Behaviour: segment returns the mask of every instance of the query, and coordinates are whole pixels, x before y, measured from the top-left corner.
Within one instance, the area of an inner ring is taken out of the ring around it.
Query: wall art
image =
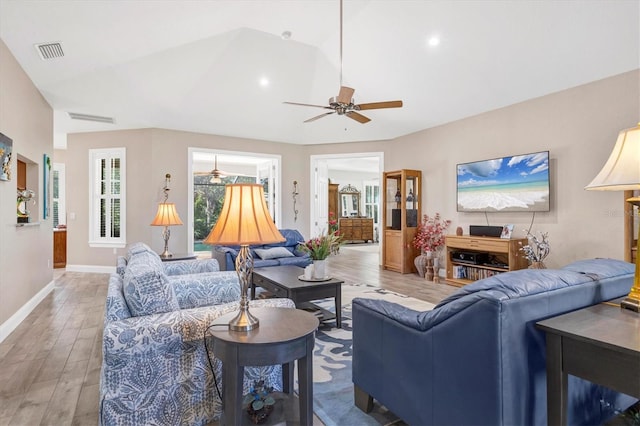
[[[13,140],[0,132],[0,181],[7,181],[11,180],[12,141]]]

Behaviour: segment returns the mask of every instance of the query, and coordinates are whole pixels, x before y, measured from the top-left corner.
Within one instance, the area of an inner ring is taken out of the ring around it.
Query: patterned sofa
[[[254,263],[254,268],[284,265],[293,265],[304,267],[312,263],[309,255],[297,249],[298,245],[302,242],[304,242],[304,238],[299,231],[292,229],[279,229],[280,233],[286,238],[284,242],[261,245],[251,245],[250,248]],[[212,251],[212,258],[218,261],[220,266],[221,270],[235,270],[235,261],[240,248],[239,246],[213,246]]]
[[[522,270],[502,274],[467,285],[440,303],[432,311],[418,312],[384,301],[355,298],[353,302],[353,379],[356,405],[367,412],[371,407],[371,396],[411,425],[547,425],[545,334],[534,325],[541,320],[626,295],[633,282],[634,264],[610,259],[591,259],[572,263],[558,270]],[[624,409],[634,403],[635,399],[570,375],[568,381],[568,425],[602,424],[615,413],[613,408]]]
[[[213,272],[220,271],[219,262],[215,259],[194,259],[190,260],[183,260],[177,261],[161,262],[162,267],[167,276],[172,276],[200,273]],[[141,242],[137,242],[128,246],[127,252],[126,256],[118,256],[116,263],[116,273],[123,278],[127,265],[129,259],[132,255],[143,252],[147,252],[151,256],[157,256],[157,261],[161,258],[147,245]],[[153,263],[157,263],[156,258]]]
[[[169,276],[158,256],[147,248],[138,246],[141,250],[129,250],[122,274],[111,274],[109,280],[103,332],[99,420],[100,425],[203,425],[219,418],[221,403],[216,391],[216,385],[222,390],[221,362],[207,352],[212,343],[205,346],[204,333],[220,316],[237,310],[240,293],[236,272],[210,272]],[[282,389],[281,365],[245,368],[244,393],[248,393],[253,382],[261,379],[278,390]],[[295,307],[290,299],[270,299],[250,302],[252,307]]]

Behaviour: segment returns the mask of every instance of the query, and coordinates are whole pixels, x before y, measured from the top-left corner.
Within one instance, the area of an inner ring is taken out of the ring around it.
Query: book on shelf
[[[460,279],[478,280],[490,277],[504,272],[499,271],[463,265],[455,265],[453,271],[453,278]]]

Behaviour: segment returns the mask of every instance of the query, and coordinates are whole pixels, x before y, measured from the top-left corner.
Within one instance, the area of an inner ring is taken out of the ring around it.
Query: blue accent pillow
[[[274,259],[288,257],[294,257],[294,254],[285,247],[271,247],[273,248],[261,249],[254,249],[257,256],[264,260]]]
[[[124,276],[124,298],[132,316],[140,316],[175,311],[180,309],[174,289],[170,284],[165,274],[143,263],[130,262]]]

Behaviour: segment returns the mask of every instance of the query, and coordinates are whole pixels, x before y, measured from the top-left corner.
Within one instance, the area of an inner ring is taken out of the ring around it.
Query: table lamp
[[[241,296],[239,312],[229,323],[229,328],[234,331],[248,331],[259,327],[259,320],[249,313],[248,291],[249,283],[253,269],[253,259],[249,248],[249,244],[265,244],[285,241],[273,222],[268,210],[264,197],[262,185],[258,184],[231,184],[226,186],[224,203],[217,222],[203,243],[213,245],[240,245],[240,250],[236,259],[235,265],[241,288]]]
[[[168,249],[168,245],[170,234],[169,226],[182,225],[183,224],[176,210],[175,203],[167,203],[169,190],[168,185],[171,175],[166,173],[165,180],[165,185],[163,189],[164,193],[164,201],[158,205],[156,216],[150,225],[153,226],[165,226],[162,234],[164,241],[164,250],[160,255],[161,258],[169,258],[173,256],[171,252]]]
[[[620,191],[640,189],[640,122],[637,127],[626,129],[621,131],[611,154],[601,171],[585,189],[590,190]],[[622,308],[640,312],[640,257],[636,255],[635,275],[633,285],[629,294],[621,303]],[[640,197],[632,197],[625,201],[640,207]],[[640,241],[640,228],[638,237]]]

